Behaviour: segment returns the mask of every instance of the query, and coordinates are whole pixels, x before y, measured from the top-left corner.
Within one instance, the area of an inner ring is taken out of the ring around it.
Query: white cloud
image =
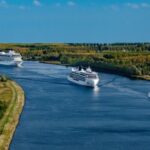
[[[60,7],[61,6],[61,2],[60,4],[59,2],[55,4],[56,7]]]
[[[121,10],[119,9],[121,8],[117,5],[111,5],[110,8],[115,11]]]
[[[41,2],[38,0],[34,0],[33,3],[34,5],[38,7],[41,6]]]
[[[131,8],[136,9],[140,8],[140,5],[136,3],[127,3],[126,5]]]
[[[26,8],[26,7],[22,5],[18,7],[20,10],[25,10]]]
[[[125,5],[133,9],[146,8],[150,8],[150,4],[146,3],[128,3]]]
[[[146,8],[150,8],[150,4],[146,3],[141,3],[141,7]]]
[[[4,0],[0,0],[0,7],[8,7],[8,5],[6,1]]]
[[[71,1],[68,1],[67,5],[70,6],[75,6],[76,5],[75,2]]]

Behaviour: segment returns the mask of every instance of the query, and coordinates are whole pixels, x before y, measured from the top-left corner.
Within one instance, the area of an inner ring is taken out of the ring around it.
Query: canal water
[[[65,78],[71,69],[61,66],[44,64],[36,62],[25,62],[23,68],[0,67],[0,73],[6,74],[20,84],[24,89],[26,96],[26,103],[13,139],[9,150],[128,150],[150,150],[150,100],[148,97],[148,93],[150,90],[150,82],[139,80],[131,80],[127,78],[114,75],[100,73],[101,81],[99,88],[93,89],[72,84]]]

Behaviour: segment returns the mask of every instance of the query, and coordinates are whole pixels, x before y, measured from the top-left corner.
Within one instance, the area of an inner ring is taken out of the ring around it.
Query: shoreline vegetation
[[[25,97],[24,99],[24,92],[22,88],[15,82],[8,79],[4,76],[0,76],[0,150],[8,150],[14,133],[19,121],[20,115],[23,109]]]
[[[42,43],[24,44],[26,43],[20,44],[15,43],[13,44],[0,44],[0,49],[6,51],[10,49],[12,49],[22,54],[24,60],[39,61],[44,63],[57,64],[55,65],[77,66],[81,66],[85,67],[90,66],[96,71],[101,72],[116,74],[128,77],[132,79],[137,79],[150,80],[150,43],[110,43],[112,44],[106,43],[101,44],[99,43]]]
[[[101,72],[106,73],[114,74],[123,76],[127,77],[131,79],[135,79],[144,80],[150,81],[150,75],[132,75],[130,76],[119,73],[113,72],[115,71],[104,70],[102,71],[101,69]],[[51,64],[56,65],[60,65],[68,67],[68,66],[72,67],[76,67],[77,66],[73,66],[68,64],[61,64],[61,62],[57,61],[40,61],[40,63]],[[99,69],[94,68],[94,70],[99,72]]]

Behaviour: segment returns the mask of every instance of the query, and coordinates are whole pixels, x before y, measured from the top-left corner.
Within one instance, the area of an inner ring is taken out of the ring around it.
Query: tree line
[[[26,60],[34,60],[50,62],[63,64],[75,66],[79,65],[86,66],[90,66],[94,68],[96,70],[106,72],[115,73],[131,77],[136,76],[150,76],[150,43],[44,43],[46,44],[40,43],[36,43],[32,44],[0,44],[0,49],[6,51],[10,49],[12,49],[16,51],[21,53],[25,61]]]

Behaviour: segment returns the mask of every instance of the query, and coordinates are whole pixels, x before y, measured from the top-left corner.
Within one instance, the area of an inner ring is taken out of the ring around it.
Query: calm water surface
[[[35,62],[25,62],[23,68],[0,67],[0,72],[5,73],[18,82],[23,88],[26,94],[26,103],[17,129],[10,147],[10,150],[128,150],[150,150],[150,99],[148,99],[147,95],[150,90],[150,82],[131,80],[120,76],[105,74],[101,74],[101,81],[99,88],[95,89],[78,86],[70,83],[66,79],[66,75],[70,72],[69,68],[61,66],[42,64]]]

